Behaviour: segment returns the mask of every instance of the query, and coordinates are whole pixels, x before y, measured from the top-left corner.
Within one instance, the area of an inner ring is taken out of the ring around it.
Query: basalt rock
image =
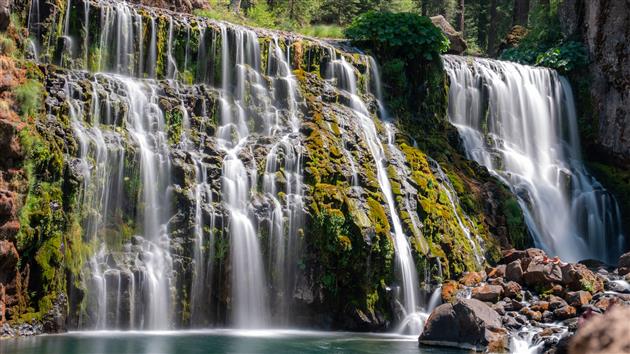
[[[427,321],[424,330],[420,336],[419,341],[421,345],[432,345],[456,347],[480,351],[487,350],[493,352],[507,350],[507,332],[503,326],[499,315],[490,307],[481,301],[473,299],[458,299],[454,304],[449,303],[441,305],[434,310]]]

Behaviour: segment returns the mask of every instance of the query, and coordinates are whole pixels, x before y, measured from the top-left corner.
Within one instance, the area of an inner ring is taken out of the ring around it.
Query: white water
[[[354,69],[342,55],[340,59],[333,57],[331,61],[333,79],[337,79],[337,84],[340,89],[345,90],[350,97],[350,106],[359,122],[364,140],[374,161],[377,172],[377,177],[380,188],[384,196],[393,228],[393,236],[395,248],[397,271],[400,278],[401,300],[406,317],[399,328],[399,332],[420,333],[424,320],[424,316],[418,313],[418,278],[408,239],[404,232],[396,207],[391,185],[385,167],[387,161],[384,148],[377,131],[376,126],[367,108],[365,103],[359,95]]]
[[[595,179],[588,174],[581,160],[577,121],[571,89],[567,81],[552,70],[486,59],[476,59],[445,55],[443,59],[450,79],[449,106],[449,119],[457,127],[469,157],[483,165],[507,184],[518,197],[528,226],[537,246],[567,261],[595,258],[614,263],[623,248],[618,205]]]

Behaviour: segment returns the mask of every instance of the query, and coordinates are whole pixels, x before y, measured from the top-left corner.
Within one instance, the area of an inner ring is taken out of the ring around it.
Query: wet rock
[[[524,307],[518,312],[525,316],[531,320],[537,321],[541,321],[542,319],[542,313],[540,312],[527,307]]]
[[[629,252],[620,256],[619,260],[618,261],[618,274],[621,275],[625,275],[629,273],[630,273],[630,252]]]
[[[484,286],[477,287],[472,289],[471,298],[486,302],[497,302],[502,297],[503,293],[503,287],[499,285],[482,285]]]
[[[510,298],[513,299],[519,299],[522,297],[521,293],[522,289],[521,285],[516,282],[512,281],[510,281],[504,285],[503,288],[505,296]]]
[[[553,311],[560,308],[564,307],[568,305],[566,301],[562,298],[554,295],[551,295],[548,300],[549,304],[549,309]]]
[[[419,338],[420,344],[456,347],[476,350],[503,351],[507,349],[508,340],[507,331],[503,327],[500,316],[490,307],[481,301],[473,299],[458,299],[454,304],[449,303],[441,305],[435,309],[428,319],[423,332]]]
[[[627,320],[630,318],[630,308],[626,307],[617,307],[612,309],[602,316],[594,316],[581,326],[574,337],[570,340],[568,352],[572,354],[583,353],[627,353],[630,349],[630,336],[627,335],[630,333],[630,321]]]
[[[609,281],[605,282],[604,287],[605,285],[605,290],[620,293],[630,293],[630,286],[627,282],[622,280],[617,280],[619,281]]]
[[[529,307],[534,311],[543,312],[548,310],[549,308],[549,302],[545,301],[538,301],[534,303]]]
[[[467,49],[467,44],[464,38],[462,33],[455,30],[449,22],[441,15],[437,16],[431,17],[431,20],[436,27],[440,28],[445,35],[450,41],[450,47],[447,53],[462,55]]]
[[[554,317],[559,320],[563,320],[571,318],[576,316],[577,315],[577,311],[575,307],[569,305],[558,309],[554,310]]]
[[[578,308],[589,303],[592,298],[592,296],[589,292],[580,290],[581,291],[569,292],[565,295],[565,299],[570,305],[575,307]]]

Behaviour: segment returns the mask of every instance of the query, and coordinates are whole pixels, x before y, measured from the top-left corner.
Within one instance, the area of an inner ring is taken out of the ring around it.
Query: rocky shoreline
[[[483,272],[472,272],[464,274],[458,281],[450,280],[443,283],[441,290],[443,305],[438,306],[431,314],[419,339],[420,345],[435,345],[455,347],[484,351],[514,351],[525,344],[529,347],[545,353],[565,353],[568,344],[576,332],[581,336],[587,335],[582,330],[593,319],[600,317],[611,309],[630,305],[630,286],[628,282],[630,254],[625,254],[620,257],[617,267],[611,267],[597,261],[583,261],[579,263],[566,263],[557,258],[550,257],[538,249],[528,249],[523,251],[515,250],[506,251],[496,266],[488,268]]]

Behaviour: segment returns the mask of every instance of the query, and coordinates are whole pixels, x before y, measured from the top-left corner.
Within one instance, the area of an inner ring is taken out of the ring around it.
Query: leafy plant
[[[403,58],[410,62],[418,59],[431,60],[437,59],[440,53],[445,52],[449,46],[449,41],[439,29],[426,17],[411,13],[396,13],[386,12],[380,13],[371,11],[364,14],[355,19],[345,31],[346,36],[355,42],[368,43],[380,58]]]
[[[539,46],[535,47],[521,46],[504,51],[501,56],[502,59],[526,64],[547,67],[555,69],[564,74],[588,64],[588,58],[586,50],[580,42],[569,41],[552,47]]]

